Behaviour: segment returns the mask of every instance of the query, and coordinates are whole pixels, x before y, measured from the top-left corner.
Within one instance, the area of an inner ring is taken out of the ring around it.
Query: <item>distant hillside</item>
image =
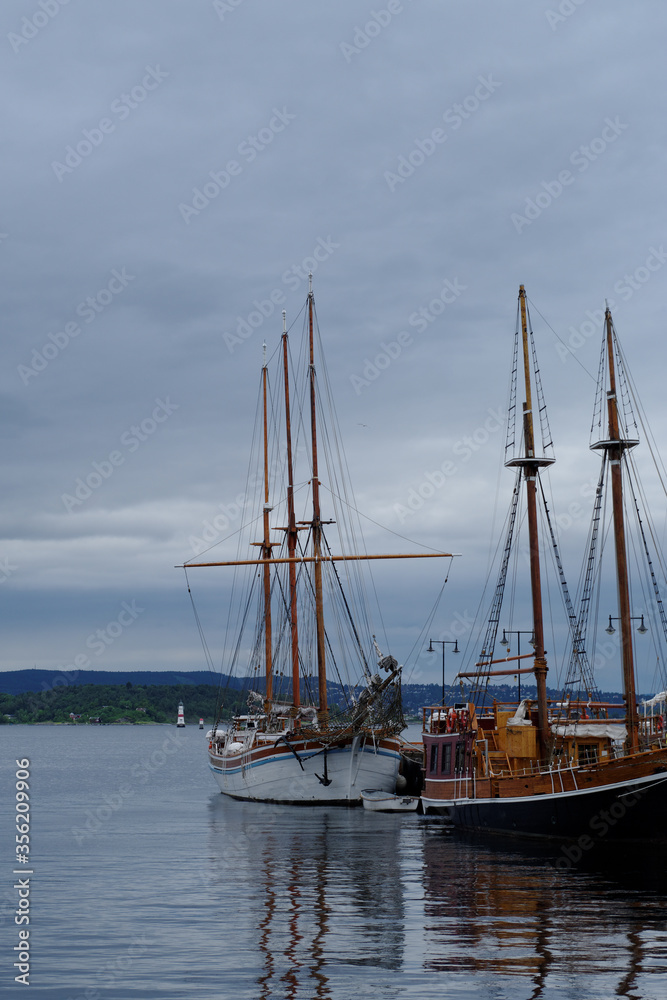
[[[207,685],[218,689],[220,677],[208,671],[103,671],[87,670],[69,673],[40,669],[21,670],[0,672],[0,693],[15,695],[30,692],[42,693],[73,686],[90,685],[129,686],[136,687],[169,686],[174,687]],[[442,696],[441,684],[403,684],[403,700],[405,713],[418,714],[423,706],[440,704]],[[494,697],[499,700],[517,700],[517,686],[501,685],[489,686],[487,702],[491,702]],[[227,690],[241,690],[247,686],[244,679],[225,677],[221,686]],[[332,704],[342,704],[344,700],[340,685],[330,682],[328,688]],[[460,688],[446,685],[446,697],[448,701],[460,700]],[[621,703],[623,697],[617,692],[601,692],[602,700]],[[522,696],[534,698],[536,693],[535,685],[522,684]],[[548,696],[553,699],[560,699],[561,692],[556,689],[548,689]],[[263,692],[263,683],[254,681],[257,691]],[[287,699],[290,693],[281,693]]]
[[[63,672],[35,668],[0,672],[0,692],[11,694],[48,691],[60,687],[91,684],[108,685],[124,685],[130,682],[133,686],[148,685],[218,685],[218,676],[208,671],[191,671],[187,672],[167,671],[106,671],[88,670]]]

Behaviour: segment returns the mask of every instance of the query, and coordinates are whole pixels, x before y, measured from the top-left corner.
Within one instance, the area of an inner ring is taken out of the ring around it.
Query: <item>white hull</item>
[[[361,792],[364,809],[377,812],[399,812],[416,811],[420,801],[419,797],[407,796],[403,796],[395,794],[391,794],[375,789],[366,789]]]
[[[362,790],[370,786],[391,793],[395,790],[400,758],[400,741],[396,738],[377,740],[357,736],[327,750],[315,740],[305,744],[296,740],[290,741],[295,753],[283,743],[274,746],[275,737],[240,753],[225,753],[209,750],[209,765],[222,793],[239,799],[290,804],[335,804],[354,805],[360,803]]]

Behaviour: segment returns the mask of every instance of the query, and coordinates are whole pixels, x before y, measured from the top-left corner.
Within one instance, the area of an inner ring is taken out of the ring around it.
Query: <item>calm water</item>
[[[45,996],[59,1000],[125,1000],[330,998],[483,998],[490,1000],[608,1000],[615,997],[667,999],[667,892],[664,858],[645,857],[623,872],[618,858],[585,857],[585,867],[571,865],[559,850],[529,852],[501,844],[477,844],[447,836],[440,825],[415,816],[372,815],[360,809],[305,809],[243,804],[222,797],[205,767],[205,734],[192,727],[0,727],[2,751],[2,996]],[[31,992],[14,982],[17,892],[14,886],[14,758],[27,756],[31,763]]]

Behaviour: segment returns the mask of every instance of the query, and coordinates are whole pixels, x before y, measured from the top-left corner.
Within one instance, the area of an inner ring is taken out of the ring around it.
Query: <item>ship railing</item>
[[[637,752],[642,752],[647,749],[658,748],[664,748],[667,744],[667,739],[666,734],[662,731],[642,735],[640,731],[641,744]]]
[[[638,728],[640,737],[649,739],[653,737],[664,737],[665,731],[665,723],[662,715],[655,715],[653,716],[647,716],[640,718]]]
[[[549,762],[535,761],[520,769],[502,769],[493,773],[492,777],[522,777],[540,775],[548,775],[553,773],[571,771],[576,784],[575,772],[579,772],[594,763],[600,763],[600,761],[586,761],[576,762],[574,757],[561,756]],[[660,749],[667,748],[667,735],[663,733],[653,737],[637,748],[629,750],[622,746],[615,748],[618,752],[614,757],[623,757],[640,755],[651,749]]]

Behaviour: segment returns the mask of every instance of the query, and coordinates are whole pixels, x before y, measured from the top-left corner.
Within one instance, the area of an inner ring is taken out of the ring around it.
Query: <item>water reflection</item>
[[[599,855],[585,866],[559,868],[559,851],[500,843],[492,845],[444,835],[440,828],[425,828],[423,880],[424,892],[425,969],[432,972],[469,972],[476,980],[500,974],[523,979],[527,998],[537,1000],[558,995],[640,997],[655,995],[655,976],[667,974],[667,943],[663,928],[667,913],[662,867],[656,858],[620,857],[617,850],[608,869]]]
[[[600,997],[657,998],[656,986],[667,973],[667,889],[663,858],[613,853],[606,859],[599,851],[565,867],[559,849],[445,836],[441,826],[416,817],[369,814],[361,810],[301,809],[234,802],[217,795],[210,799],[206,865],[201,869],[213,909],[220,917],[220,936],[210,961],[217,963],[227,994],[255,1000],[316,1000],[381,993],[383,1000],[431,995],[452,995],[468,1000],[481,994],[513,996],[514,1000],[587,1000]]]
[[[321,859],[313,861],[304,859],[301,845],[296,845],[282,857],[274,837],[269,837],[263,848],[260,865],[262,874],[261,881],[264,891],[264,917],[260,920],[258,945],[261,966],[257,981],[261,1000],[276,996],[275,988],[278,983],[282,984],[282,995],[289,1000],[296,997],[300,987],[307,987],[309,995],[318,1000],[331,996],[328,978],[324,972],[324,946],[329,928],[330,912],[327,903],[327,873]]]
[[[400,865],[401,822],[384,823],[358,810],[297,809],[281,806],[262,806],[217,800],[209,811],[209,841],[212,880],[219,888],[221,906],[229,899],[230,879],[247,887],[241,895],[243,916],[254,941],[257,995],[261,999],[309,997],[318,1000],[340,995],[341,984],[348,977],[352,996],[358,991],[362,969],[395,971],[401,968],[405,944],[405,917]],[[394,998],[397,994],[392,986],[382,996]]]
[[[39,949],[37,992],[56,1000],[93,995],[154,1000],[300,1000],[380,997],[384,1000],[422,1000],[426,997],[529,1000],[667,1000],[667,875],[664,854],[599,848],[572,862],[564,851],[508,842],[444,837],[442,828],[414,815],[386,816],[355,810],[302,809],[245,804],[224,799],[205,773],[200,780],[201,749],[194,740],[143,783],[78,847],[70,829],[117,792],[136,762],[146,761],[165,738],[157,727],[129,727],[123,731],[53,728],[46,757],[40,727],[5,727],[4,792],[14,792],[13,742],[20,736],[21,753],[39,763],[31,793],[38,809],[34,846],[39,865],[34,897]],[[10,880],[3,901],[5,926],[11,926],[17,899]],[[145,938],[151,946],[128,965],[129,949]],[[0,809],[0,828],[10,837],[11,814]],[[96,769],[77,768],[82,757],[99,761]],[[102,988],[112,971],[116,990]]]

